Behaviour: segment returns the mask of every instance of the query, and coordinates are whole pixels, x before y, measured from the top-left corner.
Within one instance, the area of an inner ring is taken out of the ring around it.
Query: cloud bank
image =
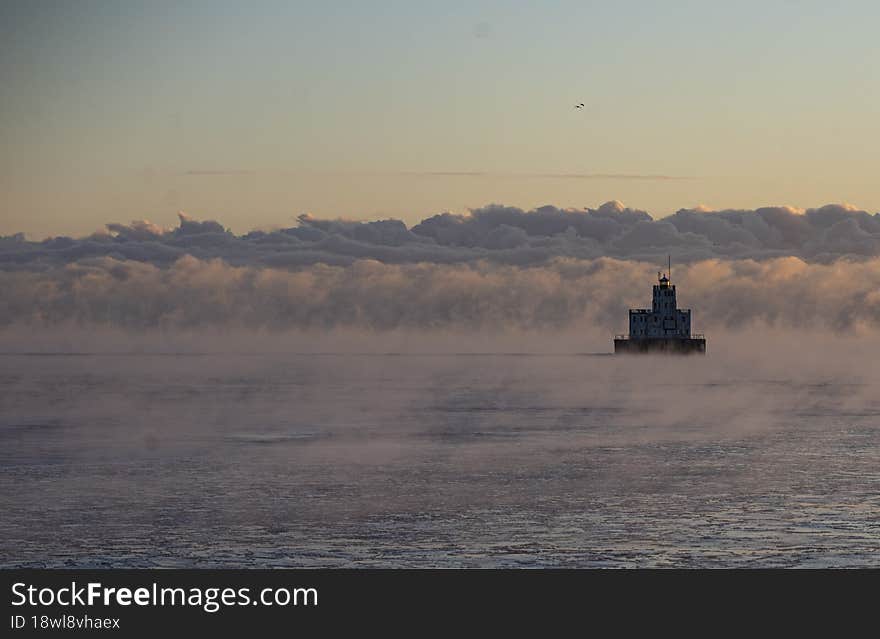
[[[20,235],[0,238],[0,327],[101,326],[127,330],[190,330],[235,328],[264,331],[359,329],[373,331],[411,330],[524,331],[573,330],[625,331],[627,308],[647,306],[654,275],[668,252],[674,256],[674,279],[680,287],[679,306],[694,309],[695,330],[743,328],[756,325],[848,331],[880,326],[880,216],[837,204],[803,211],[781,207],[742,211],[681,210],[661,221],[612,201],[594,210],[565,210],[547,206],[531,211],[494,205],[463,215],[437,214],[410,228],[396,219],[367,222],[317,219],[303,214],[295,227],[235,235],[217,221],[198,221],[181,214],[179,226],[167,230],[145,221],[108,225],[104,231],[82,238],[57,237],[30,242]]]
[[[167,267],[186,254],[206,261],[217,257],[232,265],[295,268],[318,264],[347,266],[366,258],[389,264],[419,263],[456,264],[484,261],[514,265],[543,265],[557,258],[595,259],[600,257],[661,262],[671,253],[677,263],[714,259],[770,259],[792,255],[808,262],[829,263],[842,257],[867,258],[880,255],[880,216],[845,205],[830,205],[804,211],[787,207],[713,211],[685,208],[668,217],[656,220],[644,211],[627,208],[618,202],[609,202],[595,209],[573,210],[546,206],[530,211],[493,204],[462,215],[440,213],[409,227],[400,220],[359,221],[324,220],[301,214],[295,227],[234,235],[217,221],[196,221],[182,214],[178,228],[164,229],[146,221],[108,224],[104,230],[82,238],[56,237],[34,242],[17,235],[0,238],[0,269],[41,269],[99,257],[137,261]]]

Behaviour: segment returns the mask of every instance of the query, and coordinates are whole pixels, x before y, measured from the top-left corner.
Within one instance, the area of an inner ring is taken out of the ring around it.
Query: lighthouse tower
[[[615,352],[646,352],[650,351],[705,352],[705,338],[701,335],[691,335],[691,310],[677,308],[676,286],[671,283],[670,269],[666,274],[658,272],[658,283],[653,286],[652,308],[648,309],[629,309],[629,334],[617,336],[615,340]]]

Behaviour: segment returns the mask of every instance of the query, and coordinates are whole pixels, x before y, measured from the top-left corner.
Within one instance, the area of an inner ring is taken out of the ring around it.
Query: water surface
[[[880,409],[877,381],[868,376],[841,378],[800,370],[782,374],[719,364],[718,360],[523,355],[260,355],[2,355],[0,363],[0,566],[41,567],[444,567],[877,566],[880,535]]]

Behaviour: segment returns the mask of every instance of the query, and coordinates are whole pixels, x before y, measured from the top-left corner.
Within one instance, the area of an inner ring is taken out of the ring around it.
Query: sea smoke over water
[[[399,224],[304,220],[298,230],[235,237],[213,222],[183,221],[174,232],[143,224],[112,227],[109,236],[33,242],[8,237],[0,250],[0,470],[0,556],[4,566],[621,566],[874,565],[878,469],[880,262],[870,227],[876,217],[851,211],[742,213],[743,228],[773,222],[765,246],[725,255],[692,238],[672,250],[670,225],[613,207],[604,213],[503,213],[520,226],[496,226],[477,242],[482,219],[442,217],[417,233]],[[652,283],[670,251],[680,307],[693,308],[695,331],[708,333],[708,357],[607,357],[613,333],[626,330],[628,307],[649,305]],[[839,215],[871,237],[839,254],[809,252],[825,215]],[[545,218],[603,226],[606,213],[616,231],[601,241],[572,225],[550,236]],[[649,253],[614,254],[639,236]],[[713,229],[727,218],[699,212]]]
[[[798,333],[716,335],[708,358],[491,355],[314,355],[277,352],[180,355],[120,354],[58,356],[4,355],[0,387],[0,507],[10,516],[0,519],[0,566],[149,566],[208,567],[347,566],[847,566],[876,564],[878,459],[877,340],[814,339],[818,334]],[[461,352],[462,341],[449,339],[446,352]],[[571,349],[576,338],[553,335]]]
[[[165,268],[147,263],[105,257],[86,259],[40,271],[21,270],[0,272],[0,326],[54,327],[71,325],[139,330],[191,330],[221,328],[267,331],[353,329],[376,331],[400,330],[529,331],[573,329],[610,331],[625,330],[627,308],[648,306],[656,271],[655,264],[606,258],[585,261],[561,257],[541,266],[522,267],[481,262],[470,264],[387,264],[364,259],[347,266],[314,265],[293,270],[230,265],[217,259],[204,261],[187,255]],[[880,258],[859,261],[839,260],[830,264],[810,264],[792,256],[761,261],[712,259],[673,267],[680,307],[694,309],[695,331],[744,328],[757,324],[785,328],[827,328],[848,332],[877,326],[880,321]]]

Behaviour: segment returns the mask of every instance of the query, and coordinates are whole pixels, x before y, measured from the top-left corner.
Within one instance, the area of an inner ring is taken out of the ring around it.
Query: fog
[[[186,256],[166,267],[109,257],[86,259],[40,271],[20,270],[0,272],[0,326],[3,334],[20,327],[53,329],[79,327],[91,331],[99,327],[137,332],[148,330],[166,333],[241,330],[278,334],[293,331],[361,330],[372,334],[393,331],[469,331],[493,335],[514,331],[626,332],[628,307],[647,307],[659,267],[656,263],[600,258],[593,260],[558,258],[542,266],[525,267],[481,262],[470,264],[386,264],[373,260],[359,260],[348,266],[314,265],[293,270],[233,265]],[[871,332],[880,323],[880,258],[853,261],[844,257],[829,264],[805,262],[795,256],[762,260],[709,260],[672,266],[680,307],[693,309],[695,332],[709,332],[721,329],[746,329],[753,325],[782,328],[824,329],[835,332]]]
[[[504,212],[435,220],[412,234],[435,238],[404,261],[347,253],[349,245],[381,247],[398,226],[303,219],[300,228],[339,250],[317,254],[296,244],[299,262],[276,263],[243,249],[259,240],[232,236],[215,223],[184,219],[175,231],[139,224],[115,227],[102,238],[39,243],[12,238],[0,279],[0,485],[0,566],[617,566],[870,565],[875,564],[880,398],[880,258],[857,252],[804,254],[819,222],[841,215],[870,235],[874,217],[844,209],[718,214],[713,225],[739,220],[757,234],[761,218],[781,235],[767,235],[762,255],[688,257],[672,263],[680,307],[693,309],[695,330],[708,336],[705,357],[612,356],[612,337],[627,328],[627,308],[647,306],[664,257],[546,254],[540,259],[520,259],[535,248],[490,248],[471,241],[485,219],[497,214],[531,238],[611,245],[566,229],[555,239],[538,235],[532,226],[581,220],[589,230],[605,214],[639,234],[670,230],[617,206],[595,213]],[[117,247],[99,254],[82,250],[94,245]]]
[[[880,381],[874,364],[880,354],[877,338],[830,337],[825,331],[757,329],[714,333],[706,357],[648,357],[575,354],[586,343],[609,350],[610,342],[576,333],[493,336],[383,333],[373,342],[358,333],[284,335],[222,334],[224,351],[181,352],[158,337],[140,333],[137,353],[121,341],[104,354],[3,355],[0,395],[0,506],[7,515],[0,524],[0,564],[7,566],[328,566],[695,565],[867,565],[875,561],[873,528],[880,435]],[[373,346],[394,354],[353,353]],[[211,337],[184,343],[212,347]],[[106,346],[126,333],[106,334]]]

